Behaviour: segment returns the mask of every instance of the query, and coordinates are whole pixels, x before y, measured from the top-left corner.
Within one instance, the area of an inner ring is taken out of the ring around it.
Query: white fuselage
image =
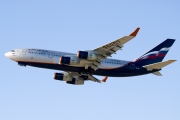
[[[38,63],[59,64],[60,58],[62,56],[76,56],[76,54],[63,52],[53,51],[49,50],[37,49],[15,49],[11,51],[6,53],[5,56],[17,62],[34,62]],[[128,63],[129,61],[120,60],[112,59],[105,59],[101,60],[101,65],[98,67],[101,68],[110,69],[123,66],[124,65]],[[89,64],[90,62],[86,60],[80,60],[80,64],[74,65],[70,65],[68,66],[84,67],[85,64]]]

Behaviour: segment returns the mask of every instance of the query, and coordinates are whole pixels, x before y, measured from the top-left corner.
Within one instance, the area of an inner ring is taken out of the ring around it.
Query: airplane
[[[62,52],[40,49],[34,49],[30,48],[20,49],[14,49],[9,52],[5,53],[6,57],[16,62],[21,66],[29,66],[63,71],[65,71],[60,73],[54,73],[54,80],[64,81],[69,84],[78,85],[83,85],[85,81],[90,80],[99,83],[106,82],[108,77],[126,77],[143,75],[151,73],[158,76],[163,76],[159,71],[164,67],[176,61],[177,60],[172,60],[162,61],[175,41],[175,39],[167,39],[163,42],[146,53],[137,59],[133,61],[128,61],[108,58],[113,54],[116,54],[117,50],[122,50],[123,46],[132,39],[135,38],[140,28],[136,28],[134,32],[127,36],[125,36],[109,43],[92,50],[77,51],[77,54],[73,53]],[[92,75],[105,76],[101,81]]]

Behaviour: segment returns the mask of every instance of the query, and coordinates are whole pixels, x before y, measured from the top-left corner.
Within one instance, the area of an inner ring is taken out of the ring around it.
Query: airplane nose
[[[19,57],[15,55],[17,54],[10,52],[8,52],[4,54],[5,56],[6,57],[14,61],[16,61],[18,58]]]
[[[7,53],[3,54],[7,57]]]
[[[8,52],[4,54],[8,59],[9,57],[9,52]]]

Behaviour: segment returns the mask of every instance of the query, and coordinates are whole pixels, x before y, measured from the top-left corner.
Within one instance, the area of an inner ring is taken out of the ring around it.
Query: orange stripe
[[[138,28],[128,36],[134,36],[134,38],[137,34],[140,28]]]
[[[108,77],[107,75],[105,78],[104,77],[102,81],[105,82],[106,82],[106,81]]]

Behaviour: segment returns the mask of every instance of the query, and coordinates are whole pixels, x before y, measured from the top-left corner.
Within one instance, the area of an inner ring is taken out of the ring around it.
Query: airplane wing
[[[101,82],[106,82],[106,81],[108,77],[109,76],[105,76],[102,80],[100,80],[91,75],[88,75],[88,79],[94,82],[103,83]]]
[[[95,70],[97,70],[99,65],[102,63],[100,63],[101,59],[104,59],[108,57],[111,57],[112,54],[116,54],[117,51],[122,49],[124,44],[126,43],[135,37],[136,37],[137,34],[140,28],[135,28],[137,29],[128,36],[125,36],[114,41],[104,45],[93,50],[94,52],[98,54],[98,59],[96,61],[92,61],[92,64],[90,65],[92,69],[93,68]],[[88,66],[84,68],[90,67]]]
[[[84,81],[87,80],[91,80],[91,81],[99,83],[106,82],[106,81],[108,78],[108,76],[106,76],[101,80],[98,79],[91,74],[90,73],[88,74],[80,74],[76,72],[65,72],[61,73],[54,73],[54,79],[57,80],[66,81],[66,83],[78,85],[80,85],[84,84]]]
[[[102,46],[95,49],[92,51],[95,51],[99,53],[102,53],[102,58],[108,58],[106,57],[112,56],[110,55],[116,53],[116,51],[121,50],[124,44],[129,41],[135,37],[136,37],[137,34],[140,28],[138,28],[128,36],[125,36],[114,41]]]
[[[86,71],[87,70],[90,68],[91,68],[96,71],[99,67],[101,64],[101,60],[111,56],[111,55],[116,53],[118,50],[122,49],[123,45],[135,37],[136,37],[137,34],[140,28],[135,28],[137,29],[128,36],[125,36],[114,41],[97,48],[93,50],[82,51],[78,51],[77,57],[81,60],[78,60],[80,61],[76,60],[76,55],[74,55],[70,58],[70,56],[69,55],[61,57],[60,60],[60,64],[65,64],[69,63],[67,64],[71,63],[66,61],[71,61],[69,60],[72,59],[72,64],[75,63],[80,62],[81,66],[84,66]],[[74,56],[74,60],[73,57],[73,56]]]
[[[105,82],[106,82],[106,81],[108,78],[108,76],[106,76],[101,80],[98,79],[91,74],[83,74],[85,75],[81,74],[80,74],[76,72],[65,72],[67,73],[71,76],[78,76],[84,78],[82,77],[86,77],[87,80],[91,80],[91,81],[100,83]]]

